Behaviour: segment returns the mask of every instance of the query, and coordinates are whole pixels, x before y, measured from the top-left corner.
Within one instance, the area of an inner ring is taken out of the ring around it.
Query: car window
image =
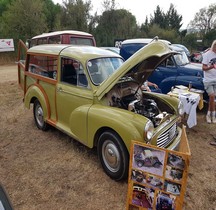
[[[100,58],[91,60],[87,63],[87,67],[89,72],[90,77],[92,81],[95,85],[99,85],[111,75],[122,65],[123,61],[121,58],[117,58],[113,57],[111,58]]]
[[[168,58],[166,62],[166,66],[170,66],[171,67],[175,66],[175,64],[171,56],[170,58]]]
[[[88,81],[82,65],[80,62],[75,60],[66,58],[62,58],[61,61],[61,81],[75,86],[84,87],[88,87],[89,89],[88,82]]]
[[[61,44],[61,39],[60,35],[56,36],[52,36],[48,38],[48,43],[51,44]]]
[[[179,66],[188,64],[189,62],[188,58],[185,52],[182,52],[179,54],[174,55],[174,59],[175,59],[177,65],[179,65]]]
[[[42,38],[38,39],[37,45],[46,44],[48,44],[48,40],[45,36],[45,38]]]
[[[52,56],[40,55],[30,55],[29,63],[29,67],[28,71],[34,74],[35,74],[57,80],[57,57]]]
[[[87,38],[75,37],[70,37],[70,44],[79,45],[80,45],[94,46],[94,44],[92,40],[92,39]]]

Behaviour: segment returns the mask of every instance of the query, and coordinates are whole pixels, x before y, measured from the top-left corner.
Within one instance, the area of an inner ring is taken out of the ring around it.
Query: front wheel
[[[48,128],[48,124],[45,122],[44,117],[44,112],[42,107],[39,101],[39,100],[36,99],[34,102],[33,112],[36,126],[41,130],[46,131]]]
[[[127,150],[120,137],[114,132],[110,131],[107,131],[103,133],[102,134],[99,138],[97,147],[99,159],[106,174],[115,180],[122,180],[126,178],[128,174],[129,160],[129,155]]]

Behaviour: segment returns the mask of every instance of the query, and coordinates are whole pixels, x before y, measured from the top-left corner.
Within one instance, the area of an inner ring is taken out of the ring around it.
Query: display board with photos
[[[151,145],[133,141],[131,148],[130,162],[128,183],[127,206],[127,210],[181,210],[183,206],[184,195],[186,190],[187,179],[190,159],[191,155],[187,137],[185,129],[185,126],[183,126],[181,139],[178,151],[169,150]]]

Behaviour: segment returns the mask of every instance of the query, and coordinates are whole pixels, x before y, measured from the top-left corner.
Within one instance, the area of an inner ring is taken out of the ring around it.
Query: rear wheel
[[[121,180],[126,178],[128,174],[129,159],[129,155],[127,150],[120,137],[114,132],[110,131],[106,131],[99,137],[98,144],[97,148],[100,161],[105,172],[110,177],[115,180]]]
[[[42,107],[38,99],[37,98],[34,102],[33,112],[36,126],[41,130],[46,131],[48,128],[48,124],[45,122],[44,117],[44,112]]]

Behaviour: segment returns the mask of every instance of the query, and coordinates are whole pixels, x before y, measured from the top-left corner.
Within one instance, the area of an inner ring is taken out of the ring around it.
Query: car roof
[[[179,47],[183,49],[184,49],[184,50],[189,52],[189,51],[186,46],[185,46],[181,44],[173,44],[171,45]]]
[[[102,49],[109,50],[118,54],[120,53],[120,48],[114,47],[99,47]]]
[[[59,56],[57,55],[67,56],[79,59],[85,59],[87,60],[96,58],[101,57],[120,57],[121,59],[121,56],[111,51],[103,49],[93,46],[87,46],[83,45],[83,46],[78,45],[58,44],[46,44],[44,45],[38,45],[33,47],[28,50],[28,54],[33,54],[31,53],[39,54],[43,54],[54,55]]]
[[[182,52],[184,52],[184,49],[178,46],[171,44],[170,46],[173,51]]]
[[[138,43],[147,44],[154,40],[156,38],[137,38],[133,39],[127,39],[123,41],[121,45],[127,44],[131,44]],[[166,40],[160,39],[158,40],[163,41],[167,43],[167,44],[171,44],[172,43]]]
[[[66,34],[80,35],[83,36],[91,36],[93,35],[85,32],[73,30],[64,30],[62,31],[58,31],[46,33],[41,34],[33,37],[32,39],[41,38],[46,37],[59,35]]]

